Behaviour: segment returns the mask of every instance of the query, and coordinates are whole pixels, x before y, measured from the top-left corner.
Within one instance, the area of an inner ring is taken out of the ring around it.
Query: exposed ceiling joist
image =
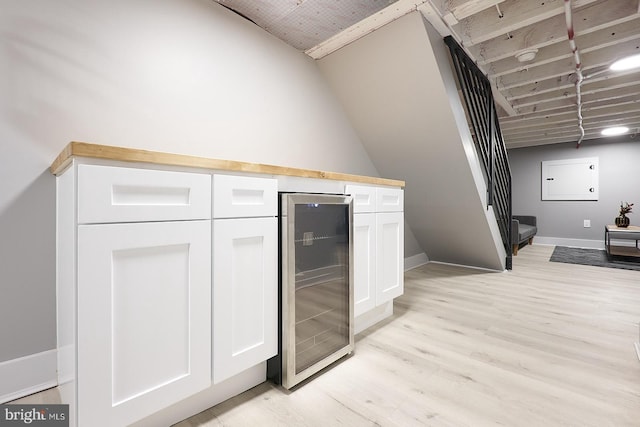
[[[518,72],[500,76],[496,79],[498,88],[508,89],[553,78],[572,73],[573,58],[569,58],[535,67]],[[640,51],[640,38],[623,43],[618,44],[615,50],[607,49],[603,49],[581,54],[581,57],[583,65],[582,69],[586,77],[590,70],[598,70],[610,64],[616,60]]]
[[[340,32],[320,43],[306,50],[305,53],[315,59],[319,59],[333,52],[343,46],[347,45],[373,31],[417,9],[417,7],[427,2],[427,0],[399,0],[376,13],[352,25]]]
[[[336,0],[215,0],[244,15],[276,36],[315,59],[321,58],[400,17],[417,10],[431,23],[441,36],[452,35],[489,78],[500,116],[500,124],[507,147],[567,142],[575,143],[580,134],[577,117],[576,64],[570,47],[563,0],[355,0],[335,6]],[[570,8],[584,79],[580,86],[583,123],[586,139],[598,137],[603,127],[618,124],[627,125],[637,133],[640,120],[640,71],[612,72],[607,67],[622,56],[640,52],[640,0],[572,0]],[[531,60],[520,62],[515,55],[532,48]],[[315,38],[322,37],[307,48],[299,48]],[[333,32],[322,33],[328,28],[334,28]]]
[[[525,25],[509,33],[508,37],[499,37],[469,48],[472,55],[478,59],[479,64],[484,64],[513,56],[517,52],[527,48],[541,48],[567,40],[567,35],[565,19],[564,15],[557,15],[552,18],[534,25]],[[573,19],[575,23],[575,31],[578,41],[585,35],[604,28],[610,28],[630,20],[637,19],[639,0],[614,0],[615,5],[612,7],[611,1],[594,3],[588,7],[580,9],[574,9]]]
[[[560,1],[523,2],[516,0],[508,0],[500,5],[501,15],[495,10],[485,10],[462,21],[458,24],[460,28],[459,33],[462,34],[465,46],[472,46],[507,34],[523,27],[533,25],[564,13],[564,4]],[[577,8],[593,3],[599,0],[575,0],[573,6]]]
[[[580,50],[581,54],[588,53],[597,50],[616,46],[627,41],[640,39],[640,32],[637,31],[640,26],[640,14],[633,19],[619,25],[613,30],[609,27],[588,34],[580,38]],[[572,53],[567,48],[567,43],[566,39],[548,46],[538,54],[533,64],[524,64],[512,56],[487,64],[487,70],[490,77],[497,77],[507,74],[517,72],[529,68],[543,65],[571,57]]]

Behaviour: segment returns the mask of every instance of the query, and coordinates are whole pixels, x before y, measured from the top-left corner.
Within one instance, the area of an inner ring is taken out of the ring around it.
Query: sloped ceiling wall
[[[424,21],[420,13],[416,12],[405,16],[318,61],[319,66],[343,105],[381,176],[392,176],[406,181],[405,198],[405,216],[418,241],[430,260],[475,266],[498,270],[504,269],[505,257],[491,208],[486,208],[484,183],[448,62],[446,48],[440,36]]]

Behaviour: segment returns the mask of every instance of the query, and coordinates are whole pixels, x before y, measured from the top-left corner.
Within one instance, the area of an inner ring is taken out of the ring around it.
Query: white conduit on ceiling
[[[569,43],[573,53],[576,66],[576,72],[577,80],[575,84],[576,90],[576,98],[578,117],[578,124],[581,135],[577,142],[576,148],[578,149],[585,135],[583,124],[581,90],[581,85],[584,79],[582,72],[580,57],[578,49],[574,39],[574,31],[572,15],[571,0],[564,0],[565,12]]]

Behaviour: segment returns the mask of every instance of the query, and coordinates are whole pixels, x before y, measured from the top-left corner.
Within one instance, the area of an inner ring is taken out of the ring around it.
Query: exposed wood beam
[[[447,3],[450,11],[455,17],[459,21],[485,10],[493,7],[504,2],[506,0],[449,0]]]
[[[566,138],[567,137],[577,136],[578,132],[575,125],[571,129],[567,128],[560,129],[556,128],[552,129],[542,129],[524,134],[509,134],[505,136],[509,143],[519,142],[536,139]],[[585,134],[591,134],[600,133],[604,128],[612,125],[614,123],[606,122],[606,124],[602,123],[585,127]],[[632,120],[619,121],[614,125],[623,125],[623,124],[631,129],[636,129],[640,127],[640,118],[636,118]]]
[[[554,79],[549,79],[525,85],[502,90],[507,100],[511,101],[512,100],[543,94],[560,89],[575,87],[573,83],[569,81],[568,75],[564,75]]]
[[[599,49],[608,48],[627,41],[640,39],[640,15],[637,15],[634,19],[619,25],[613,31],[608,27],[586,35],[577,38],[577,42],[579,46],[581,54],[588,53]],[[540,49],[534,61],[527,63],[519,62],[514,56],[510,56],[501,60],[488,64],[486,70],[490,76],[496,77],[525,69],[543,65],[563,59],[572,57],[572,53],[569,48],[566,39],[561,42],[553,44]]]
[[[505,135],[514,136],[531,133],[529,134],[560,131],[565,132],[569,129],[575,129],[576,126],[568,121],[561,121],[550,128],[546,123],[537,125],[518,128],[514,128],[503,131]],[[630,112],[632,113],[613,116],[607,116],[599,118],[591,118],[589,121],[589,127],[602,127],[624,123],[635,123],[640,121],[640,112]]]
[[[617,85],[612,83],[610,84],[602,84],[598,86],[589,86],[583,87],[582,96],[586,99],[604,98],[611,99],[616,96],[623,96],[640,91],[640,81],[636,80],[630,80],[626,83]],[[576,97],[575,91],[566,90],[555,93],[547,93],[541,96],[535,97],[525,98],[513,103],[514,107],[522,114],[523,108],[530,107],[536,105],[542,105],[564,99],[572,99]]]
[[[564,2],[555,1],[525,2],[514,0],[506,0],[500,7],[504,15],[500,17],[496,10],[485,10],[469,17],[458,24],[461,28],[459,32],[462,36],[466,46],[472,46],[530,25],[536,24],[555,16],[564,14]],[[574,7],[579,8],[600,0],[573,0]]]
[[[617,74],[615,73],[606,75],[600,78],[595,77],[593,78],[587,78],[583,83],[583,94],[589,94],[604,90],[621,88],[640,84],[640,78],[637,71],[630,71],[624,74]]]
[[[631,100],[632,96],[640,102],[640,81],[635,85],[621,88],[596,91],[592,91],[586,95],[583,91],[582,97],[583,105],[593,104],[598,102],[612,104],[622,103]],[[563,108],[576,107],[576,95],[574,91],[573,93],[558,99],[549,98],[544,100],[544,102],[540,102],[520,107],[517,108],[518,115],[523,115],[553,111]]]
[[[576,131],[576,134],[572,135],[561,136],[545,138],[542,139],[538,138],[528,139],[511,142],[507,147],[524,146],[542,145],[564,143],[575,143],[580,137],[580,133]],[[583,140],[595,139],[601,137],[600,132],[586,132]]]
[[[580,132],[568,132],[554,135],[542,135],[542,134],[521,138],[505,138],[507,148],[517,146],[526,146],[561,143],[568,142],[575,142],[580,136]],[[602,137],[601,130],[602,132],[603,127],[596,128],[585,129],[585,134],[584,139],[594,139]],[[638,123],[629,125],[630,129],[638,129]]]
[[[541,128],[550,129],[557,126],[571,125],[576,126],[575,113],[566,113],[568,114],[554,116],[542,117],[511,123],[501,123],[501,128],[504,134],[507,134],[518,129],[532,129]],[[629,117],[640,114],[640,109],[633,111],[621,111],[613,112],[595,110],[591,115],[585,117],[586,123],[593,123],[593,120],[602,121],[626,120]],[[600,114],[598,116],[596,112]]]
[[[530,127],[544,125],[549,127],[558,123],[565,123],[575,121],[575,112],[566,113],[557,115],[538,116],[525,118],[517,118],[512,121],[506,121],[510,119],[500,120],[500,126],[505,134],[508,129]],[[585,121],[594,118],[599,118],[608,117],[612,119],[626,116],[631,114],[640,113],[640,105],[636,104],[622,110],[616,106],[590,110],[583,113]]]
[[[576,126],[567,122],[558,124],[551,128],[545,125],[523,128],[516,128],[502,133],[510,139],[510,140],[532,138],[546,136],[552,136],[556,134],[566,134],[576,131]],[[637,128],[640,124],[640,114],[636,113],[624,117],[597,119],[590,120],[587,128],[592,129],[601,129],[605,127],[619,125],[627,125],[631,128]]]
[[[510,142],[520,140],[536,138],[549,137],[560,135],[574,134],[577,132],[577,128],[575,125],[571,125],[567,124],[566,126],[558,125],[551,129],[547,128],[531,128],[521,132],[513,132],[505,133],[505,137],[507,137]]]
[[[510,74],[499,77],[496,81],[498,87],[507,89],[558,77],[564,75],[572,74],[575,69],[575,65],[573,59],[567,60],[565,59],[517,73]],[[617,45],[615,50],[605,49],[593,51],[582,55],[582,70],[586,75],[588,70],[603,66],[608,66],[618,58],[638,52],[640,48],[640,39],[638,40],[633,40]]]
[[[567,39],[565,16],[559,15],[545,21],[510,32],[508,37],[500,37],[475,46],[469,46],[469,52],[482,64],[499,60],[512,56],[517,52],[526,48],[541,48]],[[577,37],[624,22],[637,19],[639,0],[616,0],[615,7],[611,7],[611,2],[596,3],[574,12],[575,33]]]
[[[484,10],[495,6],[506,0],[429,0],[429,4],[436,10],[443,21],[450,27],[457,25],[459,21]]]
[[[638,74],[630,73],[625,75],[619,76],[604,75],[600,78],[585,79],[582,85],[582,96],[601,91],[622,88],[639,84]],[[565,87],[559,87],[555,90],[531,96],[523,96],[510,101],[515,108],[527,106],[542,102],[547,102],[576,95],[572,85],[567,84]]]
[[[511,88],[503,91],[506,98],[510,101],[543,94],[560,90],[569,89],[575,85],[569,81],[568,75],[554,79],[541,81],[536,84],[530,84],[523,86]],[[583,85],[589,85],[596,82],[600,82],[609,79],[616,79],[620,78],[637,79],[637,73],[635,70],[615,73],[609,72],[591,76],[587,75]],[[617,85],[618,80],[615,81]]]
[[[426,2],[417,6],[417,10],[421,12],[424,17],[436,30],[443,38],[450,34],[459,44],[460,40],[459,35],[452,31],[450,27],[446,23],[443,17],[444,9],[440,9],[433,4],[437,0],[430,0],[429,2]],[[438,0],[437,1],[441,2],[444,0]]]
[[[398,0],[375,14],[355,24],[323,42],[305,51],[305,54],[315,59],[319,59],[329,54],[342,47],[355,41],[381,27],[417,9],[417,7],[425,3],[428,0]]]

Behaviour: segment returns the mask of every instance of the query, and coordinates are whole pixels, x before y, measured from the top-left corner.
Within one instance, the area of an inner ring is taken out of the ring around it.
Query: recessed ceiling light
[[[601,131],[602,136],[614,136],[623,134],[628,132],[629,131],[628,127],[621,126],[619,127],[614,127],[606,128]]]
[[[629,56],[616,61],[609,68],[614,71],[622,71],[640,67],[640,53],[635,55]]]

